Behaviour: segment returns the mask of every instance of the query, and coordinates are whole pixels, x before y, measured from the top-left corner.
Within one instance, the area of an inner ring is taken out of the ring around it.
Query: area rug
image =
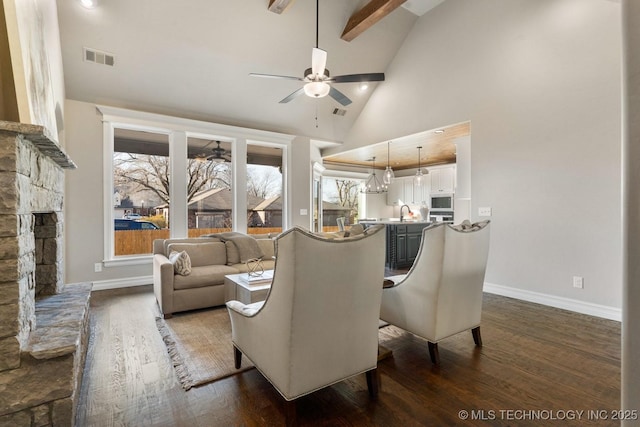
[[[226,307],[219,308],[202,310],[186,313],[176,314],[170,319],[157,318],[156,323],[167,349],[178,378],[182,386],[185,390],[222,379],[245,371],[254,367],[247,357],[242,357],[242,369],[234,369],[234,353],[231,338],[231,324]]]

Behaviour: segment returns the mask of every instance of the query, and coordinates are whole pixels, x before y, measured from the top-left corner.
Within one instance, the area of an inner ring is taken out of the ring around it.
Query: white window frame
[[[274,146],[283,149],[283,192],[283,227],[290,228],[291,212],[289,199],[291,180],[287,172],[291,160],[290,149],[294,136],[286,134],[173,117],[100,105],[96,105],[97,111],[103,115],[103,168],[104,248],[103,263],[105,267],[117,267],[152,263],[152,254],[115,256],[113,225],[114,218],[113,201],[113,174],[114,132],[116,128],[165,134],[168,136],[171,171],[170,192],[171,201],[170,205],[171,237],[176,238],[186,237],[188,232],[186,183],[187,169],[187,141],[189,137],[217,138],[232,141],[233,213],[233,231],[247,232],[247,214],[238,214],[246,211],[246,162],[247,144]]]

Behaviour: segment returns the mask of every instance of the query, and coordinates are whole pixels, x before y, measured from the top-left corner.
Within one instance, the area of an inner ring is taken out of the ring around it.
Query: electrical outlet
[[[102,272],[102,263],[95,263],[94,266],[94,272]]]
[[[308,210],[306,209],[300,209],[300,215],[305,216],[303,215],[308,215]]]
[[[478,208],[478,215],[482,217],[488,217],[492,215],[492,211],[491,207],[482,207]]]
[[[573,276],[573,287],[576,288],[583,289],[584,287],[584,278],[579,276]]]

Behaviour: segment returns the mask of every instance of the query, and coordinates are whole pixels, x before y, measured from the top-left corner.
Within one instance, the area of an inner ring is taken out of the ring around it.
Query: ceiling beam
[[[407,1],[405,0],[372,0],[360,10],[352,15],[344,29],[341,39],[347,41],[351,41],[359,35],[389,14],[398,7]]]
[[[268,10],[275,13],[280,14],[286,10],[290,5],[294,3],[295,0],[269,0]]]

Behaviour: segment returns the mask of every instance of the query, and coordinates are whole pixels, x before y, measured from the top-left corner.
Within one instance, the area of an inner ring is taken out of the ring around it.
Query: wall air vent
[[[338,108],[334,108],[333,113],[334,115],[343,116],[346,114],[347,110]]]
[[[91,62],[104,65],[111,66],[115,66],[115,56],[112,54],[94,49],[83,47],[83,57],[85,62]]]

